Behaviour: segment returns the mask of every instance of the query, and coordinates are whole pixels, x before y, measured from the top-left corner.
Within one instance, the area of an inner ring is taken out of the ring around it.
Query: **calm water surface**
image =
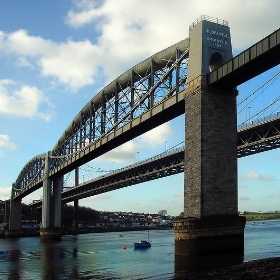
[[[118,236],[122,233],[111,232],[107,233],[96,233],[73,236],[63,236],[60,241],[52,242],[41,242],[39,237],[0,239],[0,251],[12,249],[11,254],[3,255],[0,254],[0,279],[77,279],[172,279],[174,275],[175,260],[174,255],[174,235],[173,230],[154,230],[150,232],[150,240],[152,243],[152,247],[144,250],[134,250],[132,243],[147,238],[147,232],[143,231],[131,232],[122,232],[123,237]],[[258,222],[254,223],[248,222],[245,229],[245,248],[244,261],[262,258],[280,256],[280,220],[270,220],[272,221]]]

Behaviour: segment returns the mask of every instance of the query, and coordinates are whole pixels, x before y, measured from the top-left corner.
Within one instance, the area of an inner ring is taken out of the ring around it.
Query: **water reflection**
[[[10,262],[9,279],[21,279],[19,272],[20,272],[20,261],[19,263],[20,255],[20,251],[18,250],[14,250],[10,252],[9,258]]]
[[[229,253],[211,254],[194,255],[190,256],[184,255],[175,255],[175,260],[174,264],[175,266],[174,270],[176,276],[185,275],[191,272],[196,272],[208,270],[213,270],[215,269],[228,267],[234,265],[241,264],[243,261],[243,253],[238,253]]]
[[[143,237],[143,232],[127,232],[124,237],[119,238],[119,233],[108,233],[90,234],[75,236],[65,236],[59,241],[41,242],[39,237],[11,238],[0,238],[0,250],[5,251],[12,249],[12,253],[0,255],[0,279],[18,280],[33,279],[66,279],[70,280],[93,279],[104,279],[141,280],[145,279],[154,280],[173,279],[178,276],[191,274],[191,271],[198,270],[216,269],[220,267],[229,266],[243,262],[243,254],[201,255],[197,257],[186,257],[183,251],[175,251],[174,232],[166,231],[152,231],[152,247],[144,251],[134,250],[133,243]],[[280,225],[279,221],[270,221],[263,224],[254,225],[250,224],[246,226],[245,243],[245,261],[264,257],[279,256],[279,233]],[[122,249],[126,245],[126,250]]]
[[[59,271],[64,270],[64,264],[62,261],[65,255],[62,248],[60,246],[56,246],[55,247],[53,243],[43,242],[41,248],[41,278],[44,279],[59,279]]]

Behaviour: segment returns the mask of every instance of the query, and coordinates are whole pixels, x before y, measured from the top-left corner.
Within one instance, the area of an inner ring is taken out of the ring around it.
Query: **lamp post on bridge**
[[[249,114],[249,118],[248,119],[250,124],[250,112],[251,106],[249,106],[248,109]]]

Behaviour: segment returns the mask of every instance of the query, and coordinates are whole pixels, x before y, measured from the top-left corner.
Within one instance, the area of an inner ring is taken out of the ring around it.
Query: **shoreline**
[[[174,279],[179,280],[218,280],[258,280],[256,279],[279,280],[280,270],[280,257],[273,257],[271,258],[254,260],[242,263],[242,264],[230,266],[230,267],[212,270],[200,272],[192,272],[187,275],[174,277]]]

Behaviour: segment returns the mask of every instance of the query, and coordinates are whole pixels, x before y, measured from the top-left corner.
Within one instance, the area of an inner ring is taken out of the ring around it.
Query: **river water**
[[[175,259],[174,256],[174,235],[173,230],[151,230],[149,234],[152,247],[144,250],[134,250],[133,243],[143,239],[147,239],[147,231],[140,231],[95,233],[63,236],[61,240],[49,242],[41,242],[39,237],[11,238],[4,238],[0,239],[0,251],[7,251],[12,248],[11,253],[6,254],[0,253],[0,279],[21,279],[25,280],[34,279],[84,279],[170,279],[174,278]],[[245,244],[244,261],[248,261],[256,259],[280,256],[280,220],[270,220],[268,221],[252,223],[248,221],[245,230]]]

